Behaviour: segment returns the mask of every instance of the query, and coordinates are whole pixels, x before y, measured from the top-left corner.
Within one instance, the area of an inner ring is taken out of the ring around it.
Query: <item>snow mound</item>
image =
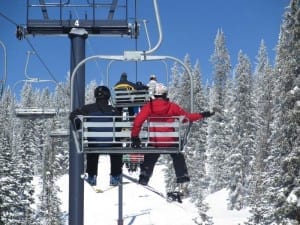
[[[175,202],[170,203],[160,196],[135,183],[123,184],[123,219],[124,225],[195,225],[193,220],[197,215],[197,209],[188,199],[184,199],[182,204]],[[99,224],[110,225],[118,225],[119,211],[118,187],[109,190],[103,193],[96,193],[89,185],[85,183],[84,190],[84,225],[95,225]],[[245,222],[250,214],[247,209],[237,211],[235,210],[231,211],[226,208],[227,203],[228,191],[224,189],[208,196],[205,200],[209,205],[208,215],[213,218],[214,225],[237,225]],[[101,156],[99,162],[98,177],[97,181],[98,185],[104,189],[109,185],[109,160],[107,156]],[[164,183],[164,177],[163,172],[164,166],[160,165],[156,165],[154,172],[149,184],[161,192],[165,194]],[[59,179],[57,183],[61,190],[59,196],[62,201],[61,211],[68,212],[68,174]],[[138,172],[129,175],[133,177],[138,177]],[[128,170],[124,168],[125,174]],[[69,223],[66,220],[66,225]]]

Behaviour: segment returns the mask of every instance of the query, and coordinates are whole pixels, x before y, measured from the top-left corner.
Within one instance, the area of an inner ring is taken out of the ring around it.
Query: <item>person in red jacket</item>
[[[132,148],[140,148],[140,143],[139,134],[143,123],[150,117],[150,121],[155,121],[159,120],[161,122],[169,120],[173,118],[167,118],[173,116],[184,116],[191,122],[203,119],[204,118],[212,116],[215,113],[207,111],[200,113],[191,113],[187,112],[178,105],[170,101],[167,97],[167,87],[160,83],[158,83],[155,88],[154,93],[155,98],[143,106],[141,110],[135,118],[131,132]],[[140,169],[139,183],[143,185],[148,185],[149,180],[152,175],[155,164],[161,154],[145,154],[144,158],[144,162],[141,164]],[[176,176],[176,183],[180,183],[189,182],[190,180],[184,156],[182,153],[174,153],[170,154],[172,158]],[[173,142],[167,137],[159,137],[159,140],[156,139],[157,142],[156,147],[168,147],[168,143],[165,142]],[[173,129],[166,127],[161,127],[159,132],[170,131],[167,129]],[[166,117],[164,118],[152,118],[154,117]],[[164,141],[163,146],[160,142]]]

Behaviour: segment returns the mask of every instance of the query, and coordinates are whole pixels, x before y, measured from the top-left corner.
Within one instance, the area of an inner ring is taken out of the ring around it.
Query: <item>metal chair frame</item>
[[[95,153],[108,154],[113,153],[134,154],[139,153],[143,154],[154,153],[166,154],[175,153],[179,153],[182,149],[185,142],[186,134],[189,130],[189,122],[181,116],[161,117],[162,118],[167,119],[171,122],[153,122],[150,117],[142,126],[140,134],[141,146],[140,148],[131,148],[131,131],[133,124],[132,119],[128,121],[122,121],[122,116],[79,116],[75,119],[79,119],[81,127],[72,134],[75,135],[74,139],[77,143],[78,149],[78,153]],[[167,141],[153,142],[152,137],[168,137],[173,138],[173,141]],[[166,127],[171,128],[170,131],[160,132],[153,132],[152,128],[161,128]],[[95,128],[113,128],[109,131],[95,131]],[[89,120],[98,120],[97,122],[91,121]],[[105,138],[105,140],[101,140],[101,138]],[[154,118],[158,120],[158,117]],[[109,117],[111,120],[107,120]]]

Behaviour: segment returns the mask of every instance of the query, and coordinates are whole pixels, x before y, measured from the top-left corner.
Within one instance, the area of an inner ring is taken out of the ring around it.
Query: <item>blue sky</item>
[[[187,53],[190,57],[193,65],[199,59],[203,81],[212,80],[212,68],[209,60],[214,50],[214,40],[218,29],[222,29],[225,35],[227,47],[231,57],[232,66],[235,66],[238,53],[241,50],[248,55],[254,68],[255,60],[261,40],[264,39],[271,61],[274,61],[275,48],[278,40],[280,26],[285,8],[289,4],[289,0],[200,0],[177,1],[165,0],[158,0],[158,4],[162,26],[163,36],[163,41],[159,49],[152,55],[167,55],[183,60]],[[25,79],[26,51],[32,51],[31,44],[57,81],[64,81],[70,68],[70,39],[66,36],[47,36],[43,35],[27,36],[27,40],[18,40],[15,36],[16,28],[14,24],[26,24],[26,1],[14,0],[1,0],[0,12],[8,17],[10,21],[0,16],[0,41],[6,46],[7,58],[7,84],[11,87],[19,80]],[[134,81],[137,79],[147,83],[150,74],[155,73],[161,81],[166,82],[166,75],[171,71],[167,72],[165,64],[161,62],[149,63],[138,63],[137,70],[135,63],[114,62],[107,68],[108,61],[90,61],[87,65],[86,81],[95,80],[99,83],[104,81],[108,70],[110,84],[116,83],[123,71],[128,72],[129,78]],[[97,55],[122,55],[125,50],[135,50],[136,46],[138,50],[148,50],[148,45],[145,36],[145,30],[142,26],[140,38],[136,41],[127,37],[89,36],[86,42],[86,56]],[[137,17],[141,20],[146,19],[152,45],[156,44],[158,36],[152,3],[152,0],[137,0]],[[28,67],[28,76],[43,79],[53,79],[36,55],[32,55]],[[4,57],[2,48],[0,54],[0,69],[1,79],[3,79]],[[84,0],[70,1],[73,2],[87,2]],[[169,62],[168,67],[172,66],[173,62]],[[49,82],[49,87],[54,86]]]

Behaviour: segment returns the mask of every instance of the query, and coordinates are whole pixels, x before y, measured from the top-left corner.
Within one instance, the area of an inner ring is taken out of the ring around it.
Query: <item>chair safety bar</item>
[[[143,124],[140,132],[141,148],[131,148],[131,130],[133,123],[133,118],[129,116],[129,121],[122,121],[122,116],[78,116],[77,120],[80,119],[81,125],[80,129],[77,130],[72,134],[77,137],[73,139],[78,143],[76,145],[79,153],[100,153],[104,154],[115,153],[133,154],[138,153],[144,154],[153,153],[167,154],[172,153],[178,153],[183,149],[183,145],[186,141],[183,139],[187,137],[186,131],[187,133],[189,130],[189,123],[181,117],[164,117],[168,119],[169,122],[155,122],[150,118]],[[162,117],[155,117],[155,121],[161,119]]]
[[[144,105],[150,98],[149,91],[147,90],[127,90],[123,89],[125,90],[114,90],[113,95],[113,103],[115,107],[123,107],[140,106]]]

